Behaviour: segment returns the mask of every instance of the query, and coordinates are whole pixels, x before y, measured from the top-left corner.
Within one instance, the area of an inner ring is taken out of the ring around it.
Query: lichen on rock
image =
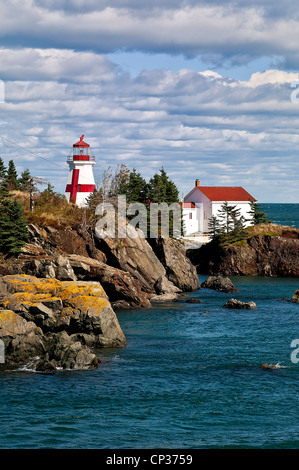
[[[23,363],[33,356],[42,355],[41,360],[49,360],[49,345],[54,343],[53,337],[60,338],[63,331],[63,339],[68,338],[70,351],[77,351],[79,355],[76,361],[73,360],[71,368],[89,367],[86,361],[90,357],[90,367],[94,367],[97,362],[92,352],[84,349],[91,347],[122,347],[126,345],[126,338],[120,326],[116,315],[103,288],[99,282],[71,281],[60,281],[56,279],[42,279],[27,275],[8,275],[0,278],[0,337],[4,337],[7,344],[6,358],[8,362]],[[62,357],[56,361],[56,367],[66,367]],[[83,343],[77,342],[81,334],[84,339]],[[84,351],[80,352],[79,343]],[[21,344],[24,349],[24,354],[21,350]],[[73,342],[78,343],[74,347]]]

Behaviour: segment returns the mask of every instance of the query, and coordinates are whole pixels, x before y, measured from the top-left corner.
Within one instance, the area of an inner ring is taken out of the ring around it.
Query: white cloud
[[[223,63],[227,61],[237,64],[248,62],[255,58],[263,56],[274,57],[281,57],[281,61],[293,67],[299,63],[297,41],[299,29],[299,19],[294,7],[295,2],[286,1],[289,7],[288,14],[285,7],[275,7],[265,0],[261,2],[173,1],[110,1],[95,2],[91,0],[87,2],[77,1],[53,1],[13,0],[9,2],[2,2],[0,25],[0,36],[3,45],[27,47],[55,47],[81,50],[86,49],[102,52],[121,50],[132,51],[136,50],[154,53],[182,54],[188,57],[202,56],[212,63]]]
[[[291,83],[294,81],[299,79],[299,73],[291,73],[281,70],[267,70],[263,72],[256,72],[252,74],[249,80],[244,82],[244,85],[255,88],[255,87],[267,84],[278,84]]]

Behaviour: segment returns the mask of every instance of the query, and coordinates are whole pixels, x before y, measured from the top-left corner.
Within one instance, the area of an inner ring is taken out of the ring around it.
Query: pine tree
[[[147,199],[152,203],[159,203],[157,204],[165,203],[169,205],[175,204],[179,204],[179,191],[174,182],[170,180],[163,167],[161,167],[160,174],[156,173],[149,181],[147,191]],[[178,220],[174,220],[174,214],[171,210],[167,219],[162,217],[162,213],[151,211],[151,214],[154,219],[158,218],[159,233],[165,233],[172,237],[177,237],[181,235],[174,232],[177,230]],[[184,232],[182,212],[180,208],[180,233]]]
[[[7,181],[2,181],[0,184],[0,249],[2,253],[11,255],[20,253],[22,247],[26,242],[29,236],[26,224],[26,220],[23,215],[23,207],[19,202],[10,195]]]
[[[179,203],[179,191],[173,181],[170,180],[165,171],[163,167],[162,168],[159,175],[157,172],[149,181],[148,188],[148,197],[151,202],[155,202],[159,203],[164,202],[168,204]]]
[[[226,200],[222,205],[219,211],[219,216],[225,232],[227,234],[234,229],[234,211],[236,210],[236,206],[230,206]]]
[[[223,232],[220,221],[219,220],[216,216],[212,216],[209,220],[208,225],[208,230],[207,234],[214,240],[220,237]]]
[[[260,209],[262,209],[260,205],[255,201],[249,201],[250,205],[250,212],[249,210],[250,217],[249,221],[255,225],[271,223],[271,222],[272,221],[268,220],[267,215]]]
[[[4,164],[4,162],[2,158],[0,156],[0,180],[5,179],[3,178],[7,178],[6,177],[7,170]]]
[[[221,227],[218,238],[220,244],[224,246],[239,241],[244,240],[247,235],[245,228],[245,218],[241,214],[241,210],[235,206],[229,205],[228,202],[223,203],[219,212],[220,217],[219,222],[219,226]],[[216,221],[213,222],[216,224]]]
[[[18,175],[16,170],[15,165],[13,160],[10,160],[8,166],[6,177],[6,180],[8,184],[9,189],[11,190],[15,190],[19,189]]]
[[[125,195],[127,203],[136,202],[145,203],[147,198],[147,184],[145,180],[139,172],[138,174],[135,168],[130,172],[129,180],[123,180],[120,185],[119,189],[119,193]]]
[[[33,181],[32,177],[28,168],[21,173],[21,176],[18,181],[19,187],[20,190],[26,192],[30,192],[31,188],[32,190]]]

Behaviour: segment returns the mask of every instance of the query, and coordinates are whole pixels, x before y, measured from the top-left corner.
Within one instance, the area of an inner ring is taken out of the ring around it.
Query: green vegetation
[[[253,222],[253,225],[267,224],[272,222],[267,218],[267,217],[265,213],[261,210],[261,206],[255,201],[249,201],[251,208],[249,213],[250,217],[249,221]]]
[[[250,221],[253,226],[260,226],[263,224],[269,224],[266,214],[261,211],[261,207],[254,201],[250,201],[250,219],[246,220],[243,216],[240,215],[240,210],[235,206],[229,205],[228,202],[224,202],[219,211],[219,217],[213,216],[210,220],[208,226],[208,233],[212,240],[217,241],[220,246],[225,246],[229,245],[240,246],[246,244],[246,240],[250,237],[250,227],[245,228],[245,222]],[[276,232],[267,232],[266,234],[274,233]]]
[[[11,195],[7,181],[2,179],[0,183],[0,250],[3,254],[8,255],[18,254],[27,241],[29,236],[24,215],[23,206]]]
[[[19,188],[19,184],[17,171],[13,160],[10,160],[8,166],[8,167],[5,178],[6,181],[10,190],[18,190]]]
[[[179,204],[179,192],[173,181],[170,179],[163,167],[147,183],[140,173],[137,172],[135,168],[131,171],[124,165],[118,166],[114,175],[110,168],[103,173],[101,180],[93,194],[89,197],[88,206],[93,212],[97,205],[104,202],[112,203],[117,210],[117,195],[125,195],[127,205],[134,203],[142,203],[146,209],[147,236],[150,232],[150,219],[158,219],[158,233],[169,233],[170,236],[174,236],[174,216],[173,211],[169,210],[169,215],[167,218],[163,217],[161,208],[155,205],[165,203],[168,207],[174,203]],[[134,218],[138,209],[136,207],[136,212],[128,216],[131,221]]]

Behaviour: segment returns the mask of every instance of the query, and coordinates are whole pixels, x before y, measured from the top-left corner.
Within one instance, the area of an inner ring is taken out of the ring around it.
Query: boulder
[[[186,300],[186,303],[194,303],[192,304],[198,303],[202,303],[202,301],[200,299],[196,298],[190,298]]]
[[[165,268],[167,278],[176,286],[184,292],[193,291],[200,289],[199,281],[196,269],[187,256],[185,247],[179,240],[170,238],[161,237],[157,238],[147,239],[157,256]]]
[[[48,338],[53,336],[59,338],[62,333],[71,337],[69,353],[71,358],[67,362],[59,361],[60,366],[70,368],[89,367],[90,360],[95,365],[95,360],[87,347],[122,347],[126,345],[126,340],[115,313],[102,286],[99,282],[72,281],[59,281],[55,279],[44,279],[26,275],[11,275],[0,278],[0,290],[1,296],[0,303],[2,323],[0,321],[0,336],[4,338],[8,348],[9,357],[17,363],[21,363],[34,355],[50,361],[53,357],[44,357],[49,347]],[[72,345],[79,342],[85,351],[79,353],[79,344]]]
[[[123,238],[116,237],[114,233],[110,234],[100,227],[96,226],[95,231],[95,235],[101,250],[105,253],[109,265],[130,273],[133,277],[141,282],[143,290],[148,293],[157,294],[155,286],[156,282],[162,277],[165,286],[168,285],[169,289],[167,293],[172,294],[174,284],[167,278],[165,268],[144,236],[142,231],[123,221],[126,227],[126,236]]]
[[[50,362],[55,369],[58,366],[64,369],[93,369],[97,368],[99,362],[96,356],[86,345],[69,335],[64,331],[61,332],[50,337],[47,343],[47,355],[43,362],[38,364],[38,368],[45,367],[44,361],[45,361],[46,365]]]
[[[22,271],[25,275],[26,274],[42,278],[55,278],[59,280],[66,281],[76,281],[77,279],[69,260],[61,255],[54,257],[40,258],[31,260],[28,262],[23,264]]]
[[[108,265],[98,260],[77,255],[69,255],[68,258],[73,270],[77,277],[79,279],[99,281],[107,294],[111,303],[120,305],[120,301],[132,307],[142,308],[151,306],[148,296],[143,290],[141,281],[135,278],[128,272]]]
[[[33,357],[45,354],[44,336],[42,330],[37,327],[35,323],[26,320],[11,310],[0,310],[0,339],[4,342],[5,348],[5,364],[15,364],[13,363],[24,364]]]
[[[299,290],[296,290],[294,294],[291,299],[291,302],[294,303],[299,303]]]
[[[56,256],[60,254],[66,255],[67,254],[77,254],[97,259],[106,262],[106,257],[95,245],[92,229],[81,226],[73,229],[59,228],[49,226],[41,227],[35,224],[29,224],[28,229],[30,236],[28,244],[23,247],[21,257],[28,258],[36,257],[40,258],[45,254],[51,256]]]
[[[255,303],[256,302],[251,301],[246,303],[235,299],[230,299],[224,306],[225,308],[236,309],[256,309],[257,307]]]
[[[219,276],[209,276],[201,285],[202,289],[203,288],[213,289],[217,291],[230,293],[237,292],[238,292],[238,288],[234,286],[234,285],[230,279],[226,277],[225,279],[224,277],[217,275]]]

